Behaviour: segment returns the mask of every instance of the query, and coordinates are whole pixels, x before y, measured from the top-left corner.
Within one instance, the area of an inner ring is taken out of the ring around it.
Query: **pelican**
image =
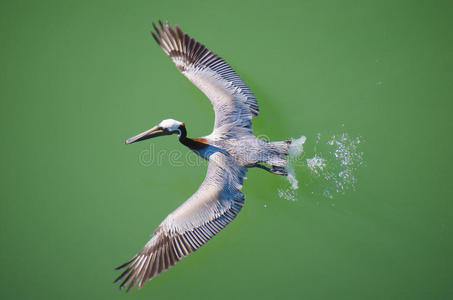
[[[286,176],[287,157],[291,141],[270,142],[258,138],[253,135],[251,119],[258,115],[259,109],[255,96],[231,67],[221,58],[181,30],[178,24],[174,27],[167,22],[164,24],[159,20],[159,26],[153,25],[155,31],[152,35],[165,54],[171,58],[179,71],[203,92],[211,102],[215,113],[214,132],[201,138],[188,138],[185,123],[171,119],[164,120],[154,127],[127,140],[126,145],[152,138],[168,135],[177,134],[181,143],[200,156],[208,161],[207,175],[201,185],[195,193],[162,221],[142,250],[131,259],[116,269],[125,269],[114,282],[121,281],[120,290],[128,284],[128,291],[137,284],[140,289],[146,281],[153,278],[202,246],[234,219],[244,205],[244,194],[240,192],[248,168],[258,167],[274,174]]]

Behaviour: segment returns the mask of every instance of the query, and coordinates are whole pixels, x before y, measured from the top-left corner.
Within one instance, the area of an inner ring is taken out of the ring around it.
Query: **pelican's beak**
[[[125,144],[129,144],[140,141],[164,135],[168,135],[169,133],[161,127],[157,126],[156,126],[152,128],[135,136],[130,138],[125,141]]]

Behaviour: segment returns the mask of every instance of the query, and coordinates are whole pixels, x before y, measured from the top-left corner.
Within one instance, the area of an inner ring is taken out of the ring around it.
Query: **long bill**
[[[129,144],[160,136],[165,135],[167,135],[163,128],[162,128],[158,126],[154,126],[154,127],[135,136],[130,138],[125,141],[125,144]]]

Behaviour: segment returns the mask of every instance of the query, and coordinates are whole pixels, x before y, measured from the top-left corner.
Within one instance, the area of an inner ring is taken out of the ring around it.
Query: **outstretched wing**
[[[182,32],[177,24],[174,29],[167,21],[164,25],[159,21],[160,28],[153,23],[156,33],[152,32],[154,38],[164,51],[174,62],[179,70],[207,96],[212,103],[215,113],[215,122],[212,137],[226,138],[252,134],[252,130],[251,119],[258,114],[259,109],[256,98],[251,91],[237,74],[224,60],[188,35]]]
[[[116,269],[127,268],[114,282],[124,279],[120,286],[121,289],[129,283],[128,290],[138,283],[139,287],[173,265],[185,256],[198,249],[229,223],[233,220],[244,204],[244,195],[240,192],[247,168],[239,166],[229,157],[218,152],[211,155],[206,177],[199,188],[187,201],[166,217],[154,232],[152,237],[142,250],[130,260]]]

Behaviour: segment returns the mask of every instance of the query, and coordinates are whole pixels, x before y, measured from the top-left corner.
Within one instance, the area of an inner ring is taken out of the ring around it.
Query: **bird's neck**
[[[179,141],[184,145],[193,150],[200,150],[208,146],[206,139],[202,138],[188,138],[187,136],[187,132],[185,126],[182,126],[178,129],[180,130]]]

